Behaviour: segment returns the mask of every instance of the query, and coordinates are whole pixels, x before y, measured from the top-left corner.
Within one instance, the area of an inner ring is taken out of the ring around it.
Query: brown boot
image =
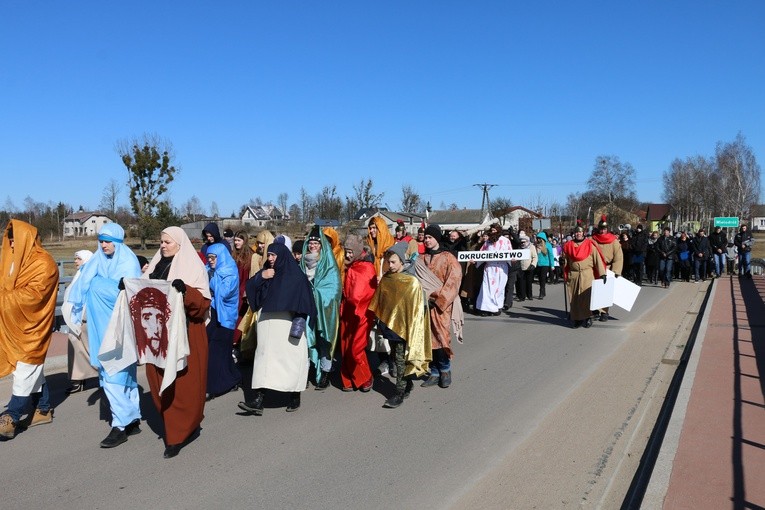
[[[0,438],[7,439],[13,439],[15,436],[17,423],[13,420],[11,416],[7,414],[2,414],[4,415],[0,415]]]
[[[35,409],[34,413],[30,416],[29,423],[25,426],[30,427],[43,424],[48,424],[52,422],[53,414],[53,408],[46,411],[42,411],[39,409]]]

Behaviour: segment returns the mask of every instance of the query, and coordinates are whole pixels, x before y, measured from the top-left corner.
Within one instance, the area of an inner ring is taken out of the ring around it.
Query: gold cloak
[[[2,281],[0,292],[0,378],[14,372],[18,360],[33,365],[40,365],[44,362],[52,336],[58,285],[58,267],[49,253],[43,249],[37,236],[37,228],[18,220],[10,220],[7,226],[0,255],[0,266]],[[9,228],[13,230],[14,248],[11,248],[8,233]]]
[[[405,273],[393,273],[387,272],[382,278],[370,303],[369,308],[381,322],[406,341],[407,347],[405,376],[419,376],[429,372],[428,362],[432,360],[432,353],[430,333],[430,320],[422,289],[417,278]]]

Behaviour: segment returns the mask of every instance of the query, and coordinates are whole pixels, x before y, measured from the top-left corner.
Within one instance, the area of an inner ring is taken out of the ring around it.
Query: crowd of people
[[[265,399],[274,391],[288,394],[287,413],[299,410],[304,390],[327,391],[333,380],[342,392],[369,392],[377,378],[390,377],[396,390],[382,405],[388,409],[401,406],[419,380],[421,387],[448,388],[452,383],[452,339],[462,342],[465,312],[486,318],[510,312],[514,302],[546,298],[546,285],[566,282],[566,302],[573,328],[592,326],[594,320],[608,321],[608,309],[589,310],[592,281],[609,275],[668,287],[674,278],[702,280],[737,270],[748,276],[753,239],[744,226],[731,241],[717,228],[708,239],[702,229],[690,240],[685,233],[645,232],[640,225],[634,232],[611,233],[604,216],[591,236],[579,225],[567,237],[505,229],[497,223],[467,231],[443,231],[437,224],[422,225],[413,238],[400,223],[392,234],[383,218],[372,217],[363,236],[351,232],[342,240],[335,229],[314,227],[301,241],[263,229],[252,239],[246,231],[221,231],[215,222],[204,227],[202,249],[196,250],[183,228],[171,227],[162,230],[159,249],[150,260],[136,256],[124,242],[125,231],[114,222],[101,227],[96,251],[80,250],[75,253],[76,274],[66,291],[62,310],[69,334],[69,394],[81,392],[95,379],[111,412],[110,430],[99,446],[112,449],[142,430],[136,366],[144,364],[152,400],[164,424],[164,457],[171,458],[198,435],[206,401],[239,389],[249,389],[238,406],[246,415],[263,415]],[[12,397],[0,420],[0,438],[11,440],[19,429],[53,422],[43,364],[53,329],[58,273],[56,263],[43,248],[33,226],[12,219],[6,228],[0,258],[3,286],[0,290],[0,376],[13,375]],[[458,252],[508,252],[521,249],[524,257],[503,260],[487,253],[484,261],[458,262]],[[242,366],[252,365],[252,378],[244,381]]]

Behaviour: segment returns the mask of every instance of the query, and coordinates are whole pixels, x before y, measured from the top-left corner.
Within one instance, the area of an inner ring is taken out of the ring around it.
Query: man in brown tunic
[[[461,266],[453,254],[444,250],[441,245],[442,235],[440,227],[435,224],[431,224],[425,230],[424,242],[426,250],[422,256],[426,266],[443,284],[440,288],[433,292],[428,296],[431,324],[432,358],[429,377],[421,386],[426,387],[433,386],[437,384],[442,388],[447,388],[451,383],[451,363],[452,351],[450,346],[452,309],[455,300],[458,294],[462,278]]]
[[[612,270],[617,278],[620,277],[623,269],[623,252],[618,237],[608,231],[608,224],[604,215],[598,225],[599,232],[592,236],[593,241],[597,244],[603,257],[607,269]],[[608,314],[609,308],[607,307],[594,311],[594,315],[599,317],[599,322],[606,322],[608,319]]]
[[[592,282],[596,276],[606,278],[605,265],[596,243],[590,239],[586,239],[582,227],[578,225],[573,234],[573,240],[566,242],[563,249],[565,257],[564,278],[571,305],[571,317],[574,329],[583,326],[588,329],[592,324],[592,319],[589,307]]]

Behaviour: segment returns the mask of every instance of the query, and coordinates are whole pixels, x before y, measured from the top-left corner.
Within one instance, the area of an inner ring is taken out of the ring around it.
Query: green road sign
[[[739,227],[739,217],[714,217],[714,227]]]

